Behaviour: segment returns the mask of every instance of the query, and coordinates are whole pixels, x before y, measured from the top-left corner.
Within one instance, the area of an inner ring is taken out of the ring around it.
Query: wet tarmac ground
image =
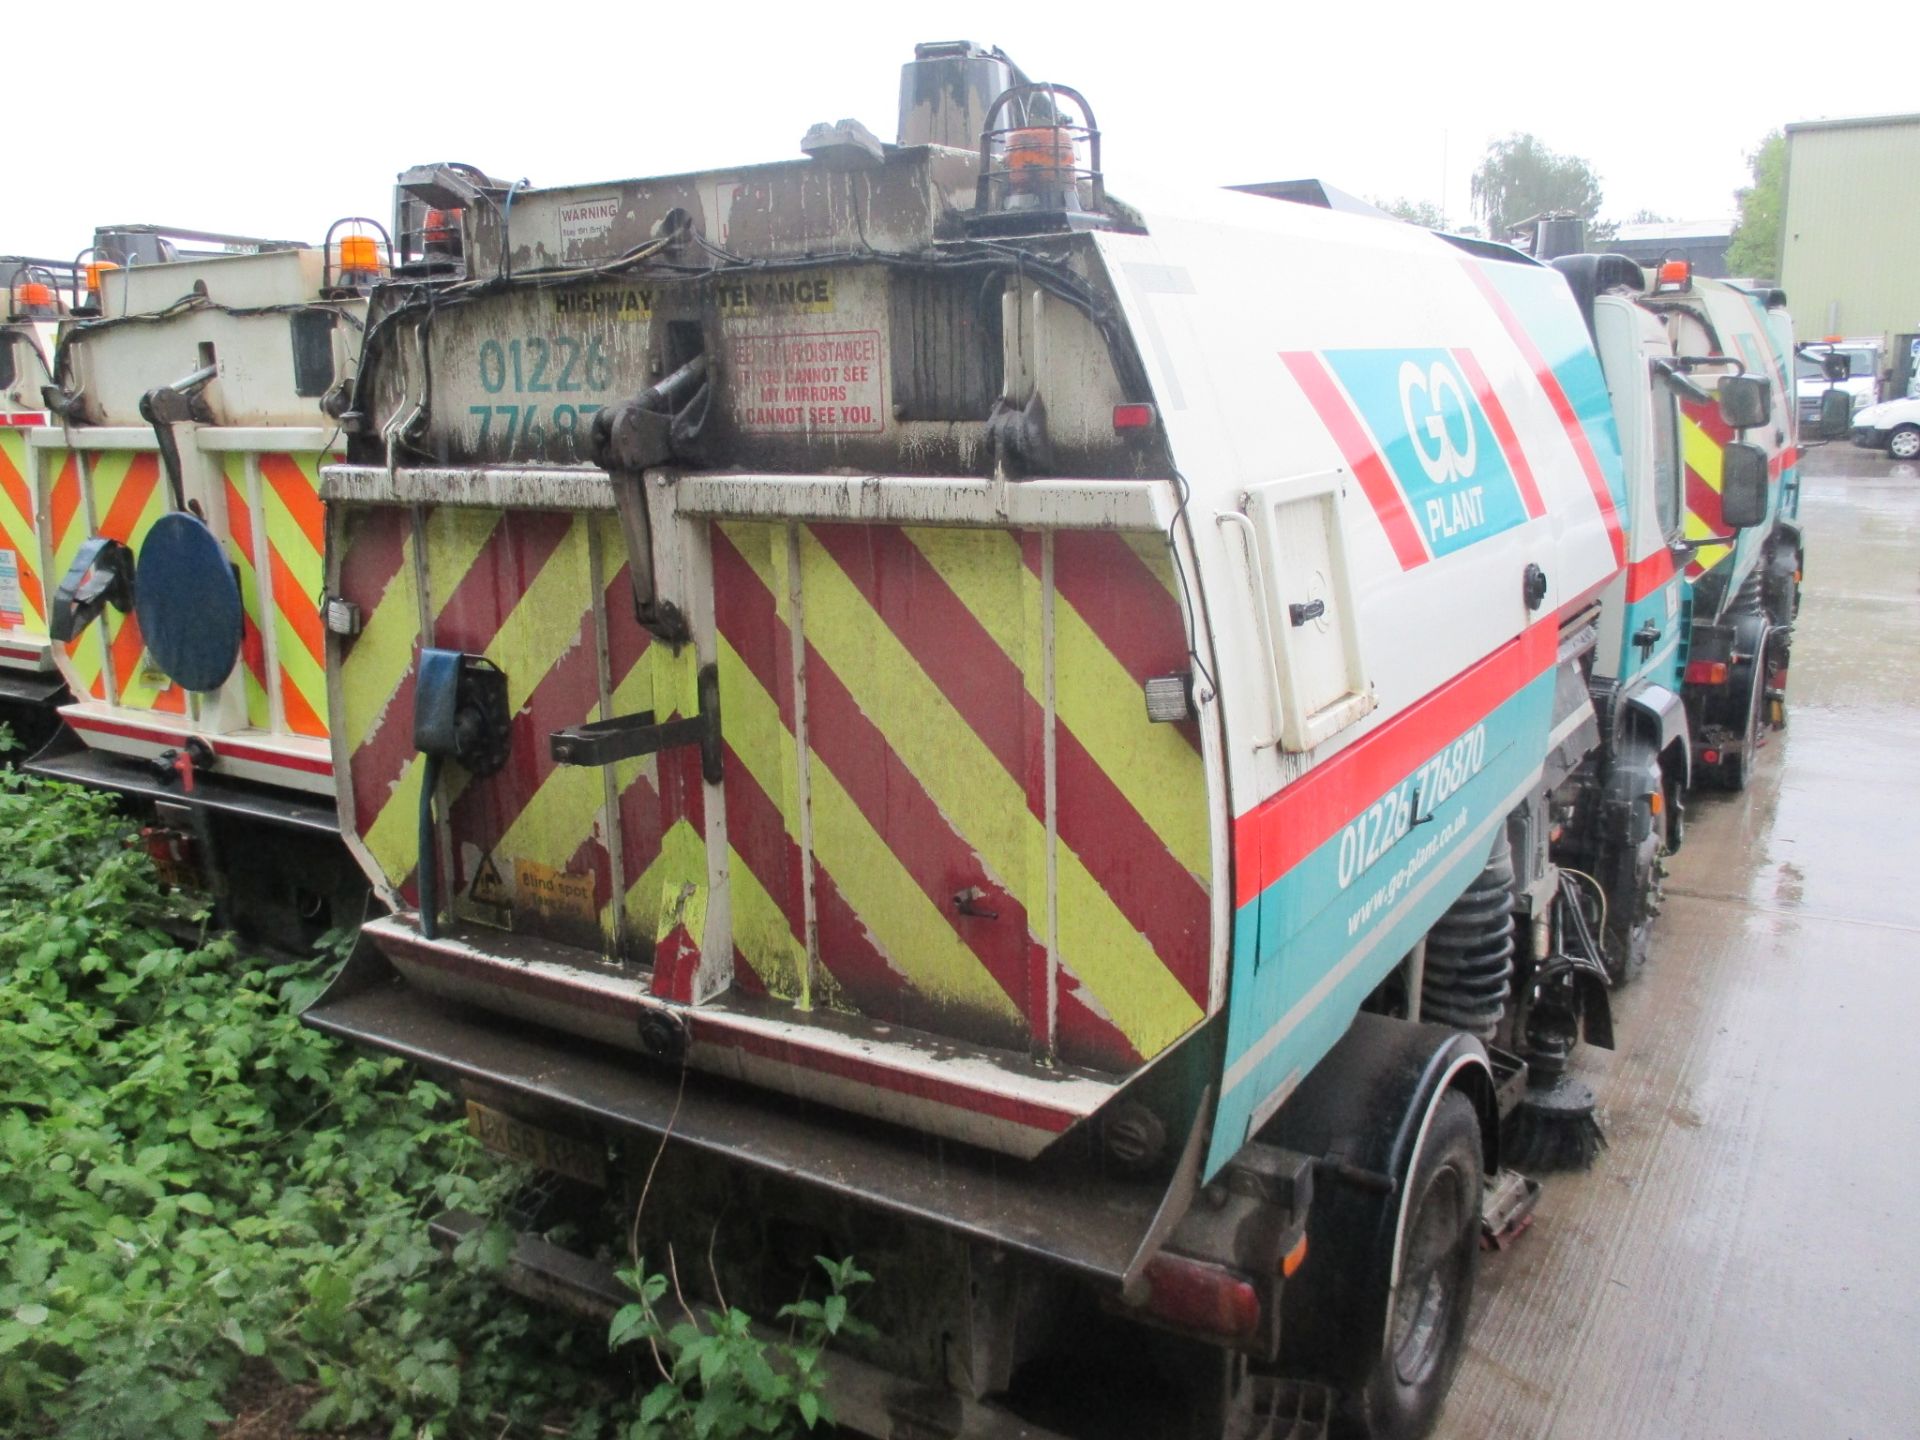
[[[1754,781],[1743,795],[1696,794],[1646,974],[1616,998],[1619,1050],[1585,1052],[1610,1145],[1589,1173],[1549,1178],[1531,1230],[1509,1251],[1484,1257],[1468,1352],[1437,1432],[1445,1440],[1627,1440],[1631,1437],[1862,1440],[1920,1435],[1920,467],[1840,444],[1811,451],[1802,463],[1808,562],[1793,652],[1787,729],[1771,734]]]

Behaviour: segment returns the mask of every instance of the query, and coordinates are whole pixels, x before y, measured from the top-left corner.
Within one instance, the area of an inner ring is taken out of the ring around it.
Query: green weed
[[[222,1402],[241,1377],[271,1371],[316,1397],[305,1422],[314,1427],[398,1436],[530,1434],[543,1427],[588,1437],[628,1419],[598,1376],[607,1361],[575,1330],[515,1302],[484,1271],[507,1254],[504,1229],[481,1231],[450,1264],[429,1245],[424,1219],[442,1207],[493,1214],[523,1177],[487,1158],[464,1133],[447,1094],[396,1060],[357,1054],[298,1024],[297,1010],[321,988],[329,960],[267,965],[221,936],[182,946],[154,923],[179,914],[107,796],[0,772],[0,1351],[0,1433],[22,1436],[195,1437],[228,1418]]]

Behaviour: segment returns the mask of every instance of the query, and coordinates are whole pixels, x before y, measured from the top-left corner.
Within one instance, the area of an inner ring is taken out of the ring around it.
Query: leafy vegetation
[[[155,922],[181,918],[107,797],[0,772],[0,832],[9,838],[0,878],[0,1254],[0,1434],[100,1437],[200,1436],[227,1417],[222,1401],[241,1378],[268,1373],[310,1395],[309,1425],[408,1436],[519,1430],[562,1412],[590,1435],[611,1418],[587,1368],[567,1363],[570,1350],[592,1360],[592,1341],[508,1300],[481,1268],[505,1259],[505,1231],[483,1231],[462,1264],[446,1264],[428,1244],[423,1218],[439,1206],[492,1212],[519,1178],[485,1158],[449,1116],[449,1096],[396,1061],[352,1054],[297,1022],[296,1011],[320,987],[325,961],[283,966],[248,959],[225,937],[180,945]]]
[[[235,1386],[296,1394],[305,1428],[396,1437],[555,1435],[652,1440],[797,1435],[831,1419],[818,1360],[829,1339],[856,1331],[848,1296],[869,1279],[849,1262],[826,1264],[831,1294],[787,1307],[788,1337],[767,1343],[730,1307],[666,1324],[658,1315],[667,1280],[627,1271],[637,1296],[604,1338],[515,1301],[488,1272],[505,1263],[512,1239],[504,1224],[478,1230],[449,1261],[429,1245],[424,1220],[443,1207],[496,1215],[527,1177],[481,1152],[455,1117],[451,1096],[398,1061],[355,1053],[297,1022],[348,937],[306,964],[251,959],[229,937],[176,938],[195,918],[163,890],[109,797],[0,770],[0,1187],[0,1434],[24,1437],[199,1437],[223,1424]]]
[[[1734,192],[1740,212],[1725,261],[1731,274],[1778,279],[1781,260],[1781,231],[1785,181],[1786,145],[1783,133],[1777,130],[1767,135],[1748,159],[1753,183]]]
[[[627,1440],[668,1440],[678,1436],[711,1437],[769,1436],[787,1440],[833,1419],[819,1358],[833,1337],[872,1332],[848,1310],[853,1293],[872,1279],[849,1259],[837,1262],[816,1256],[828,1277],[831,1292],[822,1300],[803,1299],[783,1307],[779,1315],[795,1326],[788,1340],[769,1342],[754,1333],[750,1316],[736,1308],[707,1311],[704,1326],[665,1274],[649,1273],[640,1264],[619,1273],[638,1298],[618,1311],[609,1328],[609,1347],[647,1346],[661,1379],[646,1394]],[[672,1324],[660,1314],[671,1287],[684,1318]]]

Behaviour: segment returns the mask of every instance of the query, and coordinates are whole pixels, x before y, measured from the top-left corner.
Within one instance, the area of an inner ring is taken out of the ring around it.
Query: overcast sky
[[[99,223],[139,221],[314,241],[343,213],[390,214],[390,177],[406,164],[455,158],[544,186],[793,157],[809,123],[851,116],[893,139],[899,67],[917,40],[963,38],[1003,46],[1032,77],[1076,85],[1096,107],[1115,189],[1131,174],[1181,174],[1208,185],[1315,176],[1359,195],[1434,201],[1457,223],[1469,217],[1468,177],[1491,140],[1519,130],[1590,162],[1603,183],[1603,216],[1620,220],[1644,207],[1679,220],[1731,214],[1749,153],[1768,130],[1797,119],[1920,110],[1920,18],[1907,0],[1860,9],[1802,4],[1581,5],[1460,2],[1226,6],[1192,0],[1161,6],[828,4],[673,8],[576,0],[564,4],[302,5],[204,0],[186,8],[87,6],[84,21],[22,22],[42,40],[72,25],[68,50],[14,51],[7,82],[13,177],[0,204],[0,252],[71,257]],[[1915,176],[1889,190],[1910,205]]]

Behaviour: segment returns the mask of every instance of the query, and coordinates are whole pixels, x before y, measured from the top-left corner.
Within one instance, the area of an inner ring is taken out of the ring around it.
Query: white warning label
[[[558,208],[558,221],[562,248],[602,237],[610,233],[619,211],[619,197],[614,194],[563,201]]]
[[[884,386],[881,377],[882,346],[878,331],[742,335],[733,338],[735,411],[740,429],[752,433],[880,433],[885,427]]]
[[[0,626],[21,626],[24,620],[18,553],[10,549],[0,548]]]

